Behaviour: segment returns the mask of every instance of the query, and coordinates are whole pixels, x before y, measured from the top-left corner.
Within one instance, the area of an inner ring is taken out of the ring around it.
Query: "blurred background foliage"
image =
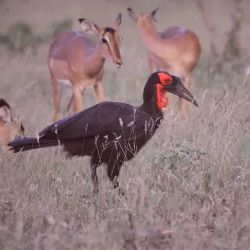
[[[200,38],[202,46],[202,54],[206,61],[207,70],[213,74],[222,72],[227,68],[226,64],[230,63],[233,70],[243,70],[250,62],[250,47],[248,42],[250,38],[250,32],[248,28],[250,21],[247,9],[250,9],[250,1],[246,0],[223,0],[219,1],[191,0],[166,1],[158,0],[153,2],[148,0],[147,1],[95,0],[94,2],[90,1],[76,0],[73,4],[64,0],[50,2],[46,0],[42,2],[35,0],[31,0],[11,1],[4,0],[0,1],[1,13],[0,43],[8,50],[11,55],[21,53],[30,50],[36,54],[39,47],[49,45],[58,32],[67,29],[74,29],[81,30],[77,21],[79,17],[89,18],[95,21],[101,25],[107,18],[112,20],[119,11],[123,14],[123,18],[122,31],[128,34],[135,34],[130,30],[135,28],[127,16],[126,9],[129,5],[134,8],[136,12],[146,12],[151,11],[154,7],[159,7],[159,13],[157,13],[158,29],[161,30],[171,25],[183,25],[195,31]],[[128,39],[124,35],[125,43],[129,43]],[[60,11],[56,11],[60,5]]]
[[[9,52],[18,53],[22,53],[26,50],[30,48],[32,49],[33,53],[37,53],[37,47],[52,40],[60,32],[64,30],[72,28],[72,20],[69,18],[57,22],[53,22],[48,30],[48,34],[39,35],[35,35],[32,28],[30,24],[25,22],[19,22],[14,24],[9,27],[5,33],[0,34],[0,43],[6,46]]]

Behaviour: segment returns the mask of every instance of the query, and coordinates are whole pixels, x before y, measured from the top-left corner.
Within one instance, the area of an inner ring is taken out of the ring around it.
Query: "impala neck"
[[[84,71],[87,71],[89,75],[94,76],[98,74],[102,69],[104,66],[105,58],[102,52],[102,44],[99,40],[95,48],[94,49],[93,53],[89,56],[86,62],[87,63],[83,65],[84,67]]]
[[[139,30],[141,36],[148,50],[152,53],[159,57],[162,57],[164,50],[164,56],[169,53],[165,53],[166,49],[167,49],[166,44],[167,44],[167,40],[164,40],[164,44],[162,43],[162,39],[159,38],[157,31],[153,23],[147,22],[141,22],[143,23],[138,23],[137,26]]]

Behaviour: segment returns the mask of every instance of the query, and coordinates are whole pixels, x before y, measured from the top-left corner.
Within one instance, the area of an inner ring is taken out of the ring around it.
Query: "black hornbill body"
[[[180,79],[165,72],[161,71],[152,74],[149,78],[145,86],[143,94],[143,104],[138,107],[123,103],[113,102],[103,102],[89,108],[79,113],[61,120],[49,126],[39,133],[39,138],[27,138],[11,142],[9,145],[14,152],[24,151],[32,149],[52,146],[63,145],[66,152],[72,156],[84,156],[86,155],[91,157],[91,175],[94,186],[93,193],[99,192],[98,185],[98,179],[96,171],[97,167],[103,163],[107,164],[107,174],[109,178],[113,183],[115,188],[119,186],[117,179],[122,164],[135,156],[138,152],[152,136],[160,124],[163,117],[162,109],[167,106],[167,99],[164,95],[166,91],[173,93],[189,101],[198,106],[192,95],[182,84]]]

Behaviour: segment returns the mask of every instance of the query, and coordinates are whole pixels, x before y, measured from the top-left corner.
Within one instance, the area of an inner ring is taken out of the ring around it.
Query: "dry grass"
[[[98,169],[100,180],[100,192],[98,196],[87,199],[82,196],[91,194],[92,186],[90,178],[89,158],[66,159],[61,149],[46,149],[29,152],[9,157],[0,152],[0,249],[37,249],[41,250],[62,249],[249,249],[250,241],[250,122],[250,79],[232,71],[223,73],[212,80],[207,73],[203,58],[193,78],[192,92],[200,105],[198,109],[190,105],[191,116],[188,124],[182,124],[175,112],[171,115],[166,113],[164,122],[151,140],[134,159],[123,165],[120,177],[120,183],[126,194],[123,198],[111,186],[106,175],[104,166]],[[1,96],[7,99],[20,115],[26,128],[26,135],[33,135],[52,122],[52,103],[48,72],[45,59],[48,45],[43,45],[35,57],[28,52],[11,58],[4,49],[0,60],[1,83]],[[115,71],[109,63],[104,81],[107,98],[137,104],[141,102],[142,89],[148,73],[145,58],[145,54],[142,46],[131,45],[127,57],[127,62],[137,52],[139,56],[130,61],[134,66],[126,66],[120,71]],[[92,105],[97,101],[93,89],[88,89],[85,100],[86,107]],[[67,101],[71,91],[65,90],[63,98],[64,115]],[[127,48],[125,32],[123,49]]]
[[[0,165],[1,172],[0,179],[0,249],[149,249],[234,249],[247,249],[250,242],[250,220],[249,185],[250,181],[249,156],[250,147],[249,126],[250,120],[249,79],[245,82],[232,75],[229,79],[203,87],[198,85],[193,90],[200,104],[198,109],[191,107],[191,118],[188,124],[182,124],[178,117],[167,114],[161,127],[153,138],[132,161],[124,164],[120,178],[122,186],[126,193],[125,197],[119,197],[116,191],[112,190],[103,168],[98,169],[101,182],[101,193],[96,197],[86,199],[82,198],[85,194],[90,195],[92,189],[88,159],[66,159],[60,150],[39,150],[22,154],[10,159],[2,153]],[[51,101],[47,103],[42,99],[49,100],[49,87],[42,82],[38,87],[40,80],[35,84],[26,85],[31,89],[14,93],[16,103],[21,102],[18,97],[26,99],[32,91],[34,98],[20,105],[18,111],[28,109],[29,113],[22,113],[29,135],[51,122]],[[135,88],[136,96],[141,96],[142,85]],[[130,81],[129,77],[120,83],[126,85]],[[199,77],[194,80],[199,83]]]

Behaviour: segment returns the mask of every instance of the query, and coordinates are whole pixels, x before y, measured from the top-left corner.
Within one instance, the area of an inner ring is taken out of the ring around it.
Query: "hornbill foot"
[[[118,195],[120,196],[124,196],[125,195],[124,191],[120,188],[118,188]]]
[[[84,199],[90,199],[90,196],[89,195],[83,194],[82,197]]]
[[[117,189],[118,187],[118,194],[122,196],[125,194],[123,190],[119,187],[119,183],[116,179],[114,182],[113,180],[113,185],[114,189]]]
[[[93,188],[92,195],[95,196],[99,193],[99,187],[94,186],[96,187]]]

